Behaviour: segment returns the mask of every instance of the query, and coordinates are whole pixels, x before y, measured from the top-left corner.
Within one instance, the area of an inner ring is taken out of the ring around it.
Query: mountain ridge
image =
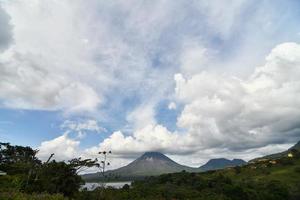
[[[201,171],[205,171],[221,169],[229,167],[231,167],[245,165],[246,163],[248,163],[241,159],[234,159],[230,160],[225,158],[214,158],[216,159],[211,159],[205,164],[199,167],[200,170],[201,168]]]
[[[116,169],[107,171],[106,173],[108,177],[128,177],[133,178],[149,176],[155,176],[167,173],[172,173],[184,171],[191,172],[200,172],[205,171],[225,168],[226,167],[240,165],[241,162],[246,164],[246,162],[240,159],[236,159],[230,160],[223,158],[210,160],[205,164],[210,163],[210,165],[208,166],[203,165],[199,167],[191,167],[179,164],[160,152],[150,151],[151,152],[146,152],[136,159],[127,165]],[[87,181],[92,180],[101,179],[102,174],[98,173],[87,174],[81,176]],[[220,160],[225,161],[225,165],[223,161],[223,163],[218,165]]]
[[[300,152],[300,141],[298,141],[298,142],[287,150],[282,152],[272,154],[256,158],[253,159],[248,162],[253,162],[257,161],[261,159],[276,159],[284,156],[288,156],[286,155],[293,149],[299,150]]]

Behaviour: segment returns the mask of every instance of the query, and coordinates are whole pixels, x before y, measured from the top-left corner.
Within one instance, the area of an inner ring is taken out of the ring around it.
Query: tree
[[[84,182],[78,173],[88,167],[99,166],[96,159],[95,160],[87,159],[75,158],[66,163],[67,162],[58,162],[54,160],[50,161],[54,154],[51,154],[48,160],[44,163],[36,157],[38,150],[34,150],[29,147],[13,146],[8,143],[0,143],[0,170],[6,171],[12,178],[11,180],[18,180],[20,187],[17,189],[30,193],[34,192],[61,193],[67,196],[73,196]],[[7,183],[7,185],[13,185],[8,183]]]
[[[41,165],[43,163],[35,156],[38,152],[38,150],[33,150],[33,149],[29,147],[17,146],[12,146],[8,143],[0,143],[0,170],[6,171],[9,174],[31,174],[33,173],[32,169],[36,167]]]
[[[27,188],[27,191],[32,192],[45,192],[53,194],[54,193],[61,193],[65,195],[66,196],[73,196],[84,182],[81,177],[77,174],[76,169],[71,165],[67,163],[63,162],[57,162],[54,160],[50,162],[43,164],[39,172],[39,176],[38,180],[34,180],[31,184],[30,183],[31,187]]]
[[[82,159],[80,156],[79,158],[75,158],[68,161],[70,165],[71,166],[76,169],[77,174],[81,173],[82,172],[91,167],[98,167],[99,169],[100,165],[100,164],[96,162],[99,160],[95,159],[94,160],[90,159]]]

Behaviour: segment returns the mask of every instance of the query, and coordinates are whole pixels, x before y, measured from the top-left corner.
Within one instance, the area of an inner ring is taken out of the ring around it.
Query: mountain
[[[217,159],[212,159],[210,160],[205,164],[199,168],[202,171],[207,171],[211,170],[222,169],[227,167],[231,167],[244,165],[247,163],[244,160],[238,159],[229,160],[224,158],[219,158]]]
[[[181,165],[172,160],[163,154],[158,152],[146,152],[146,153],[128,165],[112,171],[110,173],[116,174],[120,174],[120,175],[124,174],[133,176],[158,175],[166,173],[180,172],[181,170],[192,171],[196,169],[187,166]]]
[[[253,159],[248,162],[255,162],[262,159],[277,159],[288,155],[288,154],[292,149],[296,149],[296,150],[300,151],[300,140],[299,142],[295,144],[295,145],[291,147],[287,150],[282,152],[269,155]]]
[[[163,154],[158,152],[147,152],[126,166],[114,170],[108,171],[106,173],[107,175],[113,177],[113,176],[118,177],[136,177],[153,176],[162,174],[166,173],[170,173],[179,172],[184,170],[190,172],[195,171],[199,171],[199,169],[181,165],[172,160]],[[90,180],[95,180],[102,177],[99,173],[95,173],[93,174],[87,174],[82,176],[85,180],[89,181]]]
[[[300,141],[297,143],[292,147],[289,149],[295,149],[300,150]]]

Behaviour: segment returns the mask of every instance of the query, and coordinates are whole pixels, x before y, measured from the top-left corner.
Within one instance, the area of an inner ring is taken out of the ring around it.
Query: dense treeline
[[[213,176],[209,179],[205,179],[193,173],[172,174],[164,175],[157,178],[155,177],[147,179],[141,182],[135,182],[131,189],[124,187],[120,191],[112,188],[103,190],[102,188],[92,192],[82,192],[76,199],[96,199],[101,195],[107,199],[123,199],[138,200],[143,199],[147,200],[162,199],[170,200],[175,199],[199,199],[208,200],[212,199],[225,200],[281,200],[290,198],[289,192],[287,187],[279,181],[269,181],[257,182],[253,181],[237,182],[230,178],[222,175]]]
[[[72,197],[77,194],[80,187],[84,182],[81,177],[77,173],[77,171],[85,167],[97,166],[97,162],[89,159],[83,160],[80,158],[73,159],[67,162],[58,162],[54,160],[50,160],[53,155],[50,156],[47,162],[43,162],[36,157],[38,151],[34,150],[29,147],[13,146],[7,143],[0,143],[0,170],[4,171],[9,175],[5,176],[0,176],[0,190],[1,194],[10,194],[22,192],[30,194],[35,193],[61,194],[65,196]]]
[[[8,144],[2,144],[0,151],[0,170],[7,171],[9,175],[0,177],[0,200],[16,199],[25,200],[37,199],[46,200],[64,200],[68,199],[81,200],[173,200],[285,200],[296,200],[300,199],[300,154],[298,150],[290,150],[294,157],[284,157],[274,160],[261,160],[257,162],[240,167],[228,168],[223,170],[211,171],[203,173],[191,173],[185,172],[170,174],[166,174],[156,177],[149,177],[143,180],[133,182],[131,186],[125,185],[122,189],[106,188],[98,188],[93,191],[79,191],[78,189],[83,182],[77,174],[77,170],[96,164],[90,160],[74,159],[68,162],[57,162],[54,160],[43,163],[35,157],[36,151],[26,147],[12,146]]]

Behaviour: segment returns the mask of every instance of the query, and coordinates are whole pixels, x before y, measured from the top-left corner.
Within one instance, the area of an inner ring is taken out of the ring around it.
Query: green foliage
[[[241,167],[239,166],[235,166],[237,167],[234,167],[236,174],[240,174],[241,172]]]
[[[77,175],[77,170],[96,165],[96,162],[89,159],[83,160],[80,158],[69,161],[69,163],[52,161],[50,162],[42,163],[36,156],[37,150],[34,150],[29,147],[13,146],[7,143],[0,143],[0,170],[6,171],[9,175],[0,177],[0,188],[3,192],[12,188],[16,191],[20,191],[28,193],[45,193],[53,194],[60,193],[66,196],[72,197],[76,194],[83,183],[83,181],[79,175]]]
[[[0,189],[0,200],[68,200],[68,199],[64,197],[64,196],[60,194],[56,194],[52,195],[46,193],[38,194],[29,194],[23,193],[16,191],[12,190],[6,191],[1,191]]]
[[[278,181],[238,181],[231,178],[220,173],[213,174],[206,177],[201,174],[187,173],[167,174],[157,177],[150,177],[142,181],[137,181],[132,184],[131,188],[116,189],[110,188],[106,189],[100,188],[91,192],[85,191],[75,198],[79,200],[92,199],[129,199],[133,200],[148,199],[156,199],[169,200],[173,199],[182,200],[186,199],[195,200],[208,200],[212,199],[241,200],[239,199],[248,200],[270,200],[289,199],[289,194],[288,189],[285,185]]]
[[[295,168],[295,172],[296,172],[300,174],[300,166]]]
[[[7,189],[14,188],[16,190],[20,190],[22,188],[23,178],[24,180],[23,176],[18,175],[12,176],[13,175],[9,175],[5,176],[0,176],[0,189]]]
[[[90,159],[83,159],[80,157],[78,158],[76,158],[69,160],[69,164],[72,168],[76,169],[77,173],[79,173],[87,169],[88,168],[93,167],[97,167],[101,166],[97,163],[97,159],[94,160]]]
[[[25,188],[25,192],[46,192],[51,194],[60,193],[64,194],[66,196],[73,196],[78,190],[83,183],[81,177],[76,174],[76,169],[70,165],[64,162],[59,162],[54,161],[45,164],[39,169],[38,176],[34,179],[30,180],[29,184]]]
[[[106,189],[100,188],[94,191],[84,191],[74,198],[78,200],[93,199],[103,199],[120,200],[124,199],[137,200],[159,199],[164,200],[187,200],[185,199],[194,200],[264,200],[298,200],[300,196],[300,174],[296,171],[300,166],[300,159],[296,158],[284,158],[276,160],[276,164],[269,164],[269,161],[260,162],[244,166],[219,170],[211,171],[203,173],[190,173],[186,172],[167,174],[155,177],[149,177],[142,180],[133,182],[129,188],[127,186],[121,189],[116,189],[110,188]]]
[[[127,185],[120,189],[108,188],[98,188],[93,191],[78,191],[82,183],[81,177],[77,175],[77,172],[87,167],[95,166],[96,162],[90,159],[84,160],[80,158],[71,160],[67,163],[54,161],[44,163],[40,162],[35,156],[36,151],[26,147],[12,147],[8,144],[1,143],[0,156],[1,159],[0,169],[10,173],[6,176],[0,176],[0,200],[67,200],[67,198],[77,200],[167,200],[241,200],[296,200],[300,199],[300,162],[299,151],[292,150],[294,158],[283,157],[271,162],[267,160],[243,166],[211,171],[203,173],[190,173],[185,171],[153,177],[148,177],[143,180],[134,181],[131,186]]]
[[[12,146],[8,143],[0,143],[0,170],[2,170],[8,173],[9,174],[27,174],[32,168],[37,167],[41,165],[41,161],[40,160],[36,158],[37,150],[34,150],[29,147],[16,146]]]

